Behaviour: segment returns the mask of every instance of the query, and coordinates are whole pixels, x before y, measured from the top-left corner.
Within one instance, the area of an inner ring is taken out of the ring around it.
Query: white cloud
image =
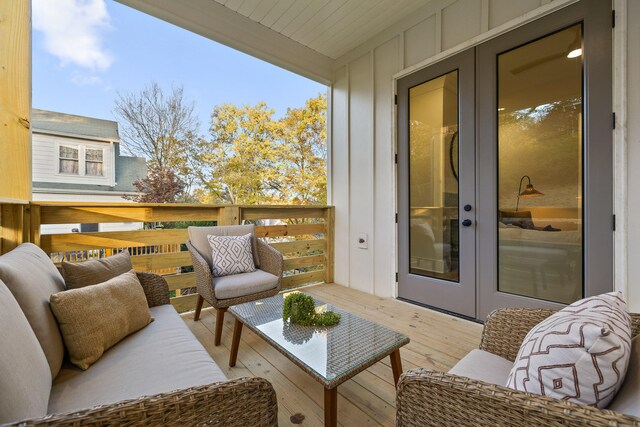
[[[86,86],[97,85],[102,84],[102,80],[100,77],[93,75],[87,75],[75,73],[71,78],[71,82],[78,86]]]
[[[51,54],[59,58],[64,66],[69,63],[93,70],[105,70],[113,63],[113,57],[102,47],[102,36],[105,30],[110,29],[110,18],[104,0],[33,0],[33,27],[44,34],[45,49]]]

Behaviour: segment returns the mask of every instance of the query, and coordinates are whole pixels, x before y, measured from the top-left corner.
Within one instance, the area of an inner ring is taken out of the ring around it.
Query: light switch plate
[[[360,233],[358,237],[358,247],[364,249],[368,249],[368,234],[366,233]]]

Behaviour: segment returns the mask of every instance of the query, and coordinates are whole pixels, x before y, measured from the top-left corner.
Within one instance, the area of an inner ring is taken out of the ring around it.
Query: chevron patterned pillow
[[[625,303],[618,291],[580,300],[568,306],[536,325],[525,337],[508,378],[507,387],[518,390],[603,408],[607,407],[623,383],[630,356],[631,332],[631,320]]]
[[[215,277],[225,276],[235,274],[251,272],[256,270],[252,253],[251,238],[252,234],[248,234],[241,236],[221,236],[207,235],[212,251],[212,272]]]

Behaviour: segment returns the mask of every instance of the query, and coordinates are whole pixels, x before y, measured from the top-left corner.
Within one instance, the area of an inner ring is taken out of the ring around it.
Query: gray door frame
[[[583,261],[584,295],[589,296],[613,290],[613,205],[612,55],[611,3],[605,0],[583,0],[558,11],[397,80],[398,202],[398,297],[482,320],[494,309],[502,307],[534,307],[558,309],[565,305],[498,291],[497,238],[497,98],[496,55],[580,22],[583,22],[583,100],[584,104],[583,129],[583,236],[584,254]],[[459,69],[460,180],[459,199],[460,221],[469,218],[475,223],[470,227],[460,227],[460,284],[409,274],[408,137],[408,89],[454,70]],[[468,214],[461,209],[467,203],[474,207]],[[465,241],[474,241],[473,248],[466,247]],[[475,64],[467,64],[470,55]],[[474,185],[470,191],[466,185]]]
[[[474,318],[476,317],[475,250],[475,128],[474,118],[475,96],[474,80],[475,54],[474,49],[469,49],[398,80],[397,84],[398,104],[398,269],[398,297]],[[426,277],[410,273],[409,232],[409,90],[413,87],[458,69],[459,169],[459,223],[468,218],[474,224],[468,227],[459,225],[459,269],[460,275],[458,283],[440,279]],[[463,206],[468,204],[472,206],[472,210],[468,212],[463,210]]]
[[[577,23],[583,22],[583,131],[583,195],[583,261],[584,295],[589,296],[613,290],[613,154],[612,111],[612,49],[611,2],[599,0],[584,0],[477,46],[477,115],[478,151],[477,166],[478,200],[477,205],[479,221],[477,228],[477,245],[487,249],[478,252],[478,301],[477,314],[482,320],[493,310],[500,307],[534,307],[560,309],[565,305],[504,293],[498,291],[497,239],[497,206],[497,55]]]

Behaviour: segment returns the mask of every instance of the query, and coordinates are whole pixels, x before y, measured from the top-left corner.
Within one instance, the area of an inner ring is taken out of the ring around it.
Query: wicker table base
[[[387,328],[334,307],[327,307],[341,314],[342,318],[338,325],[323,329],[288,324],[282,320],[282,296],[279,295],[265,299],[231,307],[229,311],[236,316],[229,362],[230,368],[236,365],[243,326],[246,326],[274,347],[324,386],[324,404],[325,426],[337,426],[337,386],[389,356],[396,386],[403,371],[399,349],[409,342],[409,338]],[[326,305],[321,301],[315,300],[317,306]]]

